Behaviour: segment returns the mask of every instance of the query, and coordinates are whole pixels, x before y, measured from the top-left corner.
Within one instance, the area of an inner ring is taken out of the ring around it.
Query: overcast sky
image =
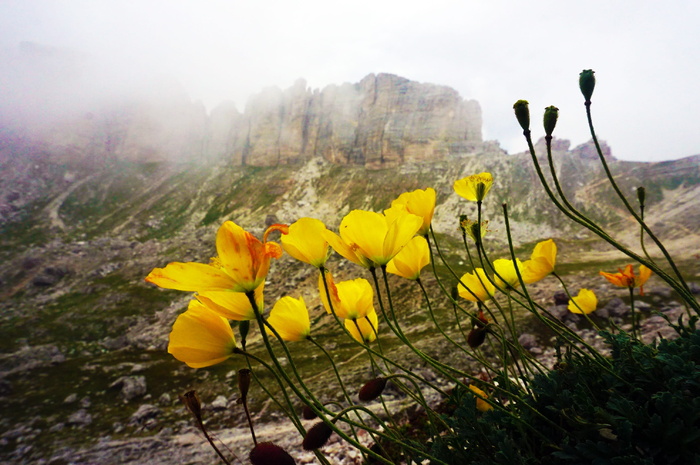
[[[526,149],[512,111],[512,104],[519,99],[529,100],[538,139],[542,109],[550,104],[560,108],[560,122],[554,136],[571,140],[573,147],[590,139],[577,82],[580,70],[594,68],[598,82],[592,105],[598,136],[608,142],[617,158],[628,160],[670,160],[700,153],[700,32],[700,3],[696,0],[655,1],[647,0],[590,0],[583,2],[555,0],[437,0],[423,1],[343,0],[182,1],[174,0],[0,0],[0,47],[7,50],[25,41],[78,51],[101,60],[103,68],[128,73],[135,80],[142,75],[167,74],[177,78],[193,100],[201,100],[209,108],[228,98],[242,111],[249,96],[268,86],[289,87],[297,78],[304,78],[311,88],[321,88],[332,83],[357,82],[370,73],[390,72],[413,80],[452,86],[466,99],[476,99],[482,105],[484,139],[497,140],[512,154]]]

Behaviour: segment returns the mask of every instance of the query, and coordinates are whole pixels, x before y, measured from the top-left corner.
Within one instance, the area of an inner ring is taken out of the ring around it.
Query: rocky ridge
[[[302,78],[288,89],[268,88],[251,97],[242,113],[231,102],[224,102],[208,113],[202,104],[191,100],[177,83],[167,79],[147,83],[144,88],[113,91],[100,88],[98,79],[105,77],[90,68],[92,64],[70,53],[26,43],[17,50],[10,63],[0,54],[0,78],[7,82],[7,91],[0,98],[0,131],[3,139],[17,134],[62,160],[102,166],[117,161],[158,162],[202,162],[222,160],[235,165],[268,166],[291,164],[321,158],[333,163],[359,165],[371,168],[384,168],[408,162],[443,159],[456,154],[475,153],[481,149],[481,110],[477,101],[464,99],[450,87],[412,81],[392,74],[370,74],[358,82],[310,89]],[[60,81],[52,78],[61,69]]]

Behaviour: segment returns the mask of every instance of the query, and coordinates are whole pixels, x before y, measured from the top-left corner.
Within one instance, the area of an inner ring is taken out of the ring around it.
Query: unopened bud
[[[459,290],[457,286],[452,286],[451,291],[451,296],[454,301],[457,301],[459,297]]]
[[[530,119],[528,103],[526,100],[518,100],[513,106],[515,113],[517,119],[524,131],[529,131]]]
[[[559,109],[554,106],[550,106],[545,108],[543,123],[546,136],[551,136],[555,128],[557,122]]]
[[[302,418],[307,420],[311,420],[312,419],[317,418],[317,415],[311,407],[307,405],[305,405],[302,409]]]
[[[244,402],[247,397],[251,379],[251,371],[245,368],[238,371],[238,384],[241,398]]]
[[[307,433],[302,444],[303,449],[308,451],[317,449],[326,444],[333,432],[333,429],[327,424],[321,421],[315,424]]]
[[[387,378],[382,377],[378,377],[366,383],[360,390],[358,394],[359,400],[365,402],[373,400],[380,396],[385,388],[387,382]]]
[[[250,329],[250,321],[248,320],[244,320],[239,322],[239,330],[241,341],[242,348],[245,350],[246,344],[246,339]]]
[[[195,391],[192,390],[187,392],[183,396],[179,396],[181,401],[190,412],[201,425],[202,419],[201,404]]]
[[[486,185],[482,182],[478,182],[476,186],[476,195],[477,201],[481,202],[485,196],[485,195],[487,191]]]
[[[640,206],[644,207],[645,203],[645,187],[641,186],[637,188],[637,195]]]
[[[477,348],[485,342],[485,338],[487,333],[486,327],[479,327],[477,326],[471,330],[467,336],[467,341],[468,345],[472,348]]]
[[[595,82],[594,71],[590,69],[584,70],[580,73],[579,82],[579,86],[582,93],[584,97],[586,102],[590,102],[591,97],[595,87]]]
[[[296,465],[295,461],[285,450],[271,442],[260,442],[251,451],[249,455],[250,462],[254,465]]]

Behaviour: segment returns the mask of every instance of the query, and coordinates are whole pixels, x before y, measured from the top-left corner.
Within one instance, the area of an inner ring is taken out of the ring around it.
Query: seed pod
[[[358,396],[360,401],[365,402],[373,400],[380,396],[385,388],[387,383],[387,379],[383,377],[378,377],[367,382],[359,391]]]
[[[285,450],[271,442],[260,442],[250,451],[249,458],[253,465],[296,465],[295,461]]]
[[[524,131],[529,131],[530,121],[529,109],[528,107],[529,103],[525,100],[518,100],[513,106],[515,113],[517,119]]]
[[[545,108],[543,120],[544,129],[547,136],[551,136],[556,125],[558,117],[558,113],[559,109],[554,106],[550,106]]]
[[[307,433],[302,444],[303,449],[308,451],[317,449],[323,446],[329,439],[333,432],[333,429],[322,421],[315,424]]]
[[[584,97],[586,102],[590,102],[591,97],[595,87],[595,82],[594,71],[590,69],[584,70],[580,73],[579,82],[579,86],[582,93]]]

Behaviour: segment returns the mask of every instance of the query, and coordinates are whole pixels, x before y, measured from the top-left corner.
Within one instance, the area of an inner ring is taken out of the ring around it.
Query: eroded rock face
[[[223,141],[212,138],[212,147],[233,147],[232,159],[237,163],[265,166],[290,163],[321,157],[333,163],[366,165],[373,168],[395,166],[405,162],[444,158],[453,153],[468,153],[481,144],[481,111],[477,102],[463,100],[456,91],[448,87],[419,83],[389,74],[371,74],[356,84],[331,85],[321,91],[308,89],[302,79],[285,91],[269,88],[251,98],[242,117],[230,117],[230,127],[243,131],[243,135],[234,130]]]
[[[477,101],[463,99],[455,90],[445,86],[416,82],[391,74],[370,74],[356,84],[330,85],[321,90],[309,88],[302,78],[288,89],[268,88],[251,97],[242,113],[230,102],[223,103],[208,113],[201,103],[192,101],[179,84],[167,79],[149,84],[145,90],[132,91],[115,98],[97,97],[80,90],[85,85],[73,76],[75,92],[65,97],[57,90],[48,97],[86,102],[70,112],[57,114],[44,124],[16,122],[12,115],[0,112],[0,126],[6,125],[10,134],[29,139],[35,150],[46,151],[56,162],[79,162],[82,167],[104,168],[116,161],[149,162],[229,162],[235,165],[273,166],[299,163],[318,157],[337,164],[352,164],[373,168],[388,168],[410,162],[435,160],[482,151],[481,110]],[[20,205],[12,197],[0,200],[0,217],[11,216]]]

